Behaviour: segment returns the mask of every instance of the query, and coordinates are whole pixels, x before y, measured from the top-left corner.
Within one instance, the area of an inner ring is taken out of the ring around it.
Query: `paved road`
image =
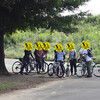
[[[24,90],[17,91],[12,93],[4,94],[0,96],[0,100],[100,100],[100,78],[93,77],[91,78],[78,78],[77,76],[73,76],[73,77],[66,78],[62,80],[47,84],[44,85],[34,89]]]
[[[45,85],[34,89],[24,90],[19,91],[7,94],[2,94],[4,95],[0,96],[0,100],[100,100],[100,79],[95,77],[91,78],[80,78],[73,76],[75,77],[66,78],[63,80],[51,83],[48,84],[50,85]]]
[[[18,61],[18,59],[10,59],[6,58],[5,60],[5,64],[8,71],[11,72],[12,72],[12,66],[15,61]]]

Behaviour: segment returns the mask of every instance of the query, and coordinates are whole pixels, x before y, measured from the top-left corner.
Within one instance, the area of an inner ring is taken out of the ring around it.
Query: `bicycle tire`
[[[57,75],[60,79],[61,78],[64,76],[64,68],[63,68],[60,66],[58,66],[57,69]]]
[[[48,71],[48,65],[49,67],[48,63],[44,62],[44,73],[45,75]]]
[[[53,76],[54,68],[53,62],[52,64],[51,62],[48,66],[48,74],[49,76]]]
[[[16,74],[18,74],[20,72],[22,65],[23,64],[19,61],[17,61],[13,63],[12,68],[12,72]]]
[[[83,73],[82,66],[83,65],[79,64],[77,66],[77,75],[78,77],[82,77],[83,76],[82,73]]]
[[[100,66],[95,65],[94,67],[93,65],[93,75],[97,77],[100,77]]]
[[[66,76],[69,77],[70,75],[70,69],[68,68],[66,68]]]

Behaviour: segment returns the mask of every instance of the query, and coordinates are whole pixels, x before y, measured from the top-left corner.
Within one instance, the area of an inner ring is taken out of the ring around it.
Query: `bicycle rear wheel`
[[[48,63],[44,62],[43,64],[43,68],[42,69],[45,74],[48,72],[48,65],[49,67]]]
[[[95,65],[94,67],[93,65],[93,75],[97,77],[100,77],[100,66],[99,65]]]
[[[22,65],[23,64],[19,61],[18,61],[14,62],[14,64],[12,66],[12,72],[16,74],[18,74],[20,72]]]
[[[49,76],[53,76],[53,74],[54,68],[53,70],[54,66],[51,62],[48,66],[48,74]]]
[[[83,75],[82,65],[80,64],[78,64],[77,67],[77,75],[78,77],[82,77]]]

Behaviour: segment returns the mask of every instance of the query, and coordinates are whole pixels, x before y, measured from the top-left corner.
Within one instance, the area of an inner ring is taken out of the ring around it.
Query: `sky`
[[[100,13],[100,0],[90,0],[90,1],[85,4],[86,5],[80,6],[78,10],[75,10],[75,13],[79,13],[81,11],[86,11],[90,10],[88,11],[94,15],[99,15]],[[71,12],[65,11],[60,15],[64,15],[63,16],[74,14]]]

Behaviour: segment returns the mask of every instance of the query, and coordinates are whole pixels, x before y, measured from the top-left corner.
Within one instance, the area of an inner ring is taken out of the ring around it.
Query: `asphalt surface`
[[[100,100],[100,79],[95,77],[89,78],[79,78],[75,76],[67,78],[66,78],[63,80],[51,83],[45,84],[42,86],[40,86],[34,89],[25,90],[17,91],[12,93],[4,94],[0,96],[0,100]]]
[[[34,88],[32,89],[16,91],[12,93],[10,93],[4,94],[0,96],[0,100],[100,100],[100,78],[98,78],[94,76],[91,78],[86,78],[82,77],[80,78],[76,76],[71,76],[73,77],[67,77],[58,81],[52,83],[52,82],[45,84],[34,89]]]
[[[18,59],[10,59],[6,58],[5,60],[5,64],[8,71],[11,72],[12,72],[12,66],[15,61],[18,61]]]

